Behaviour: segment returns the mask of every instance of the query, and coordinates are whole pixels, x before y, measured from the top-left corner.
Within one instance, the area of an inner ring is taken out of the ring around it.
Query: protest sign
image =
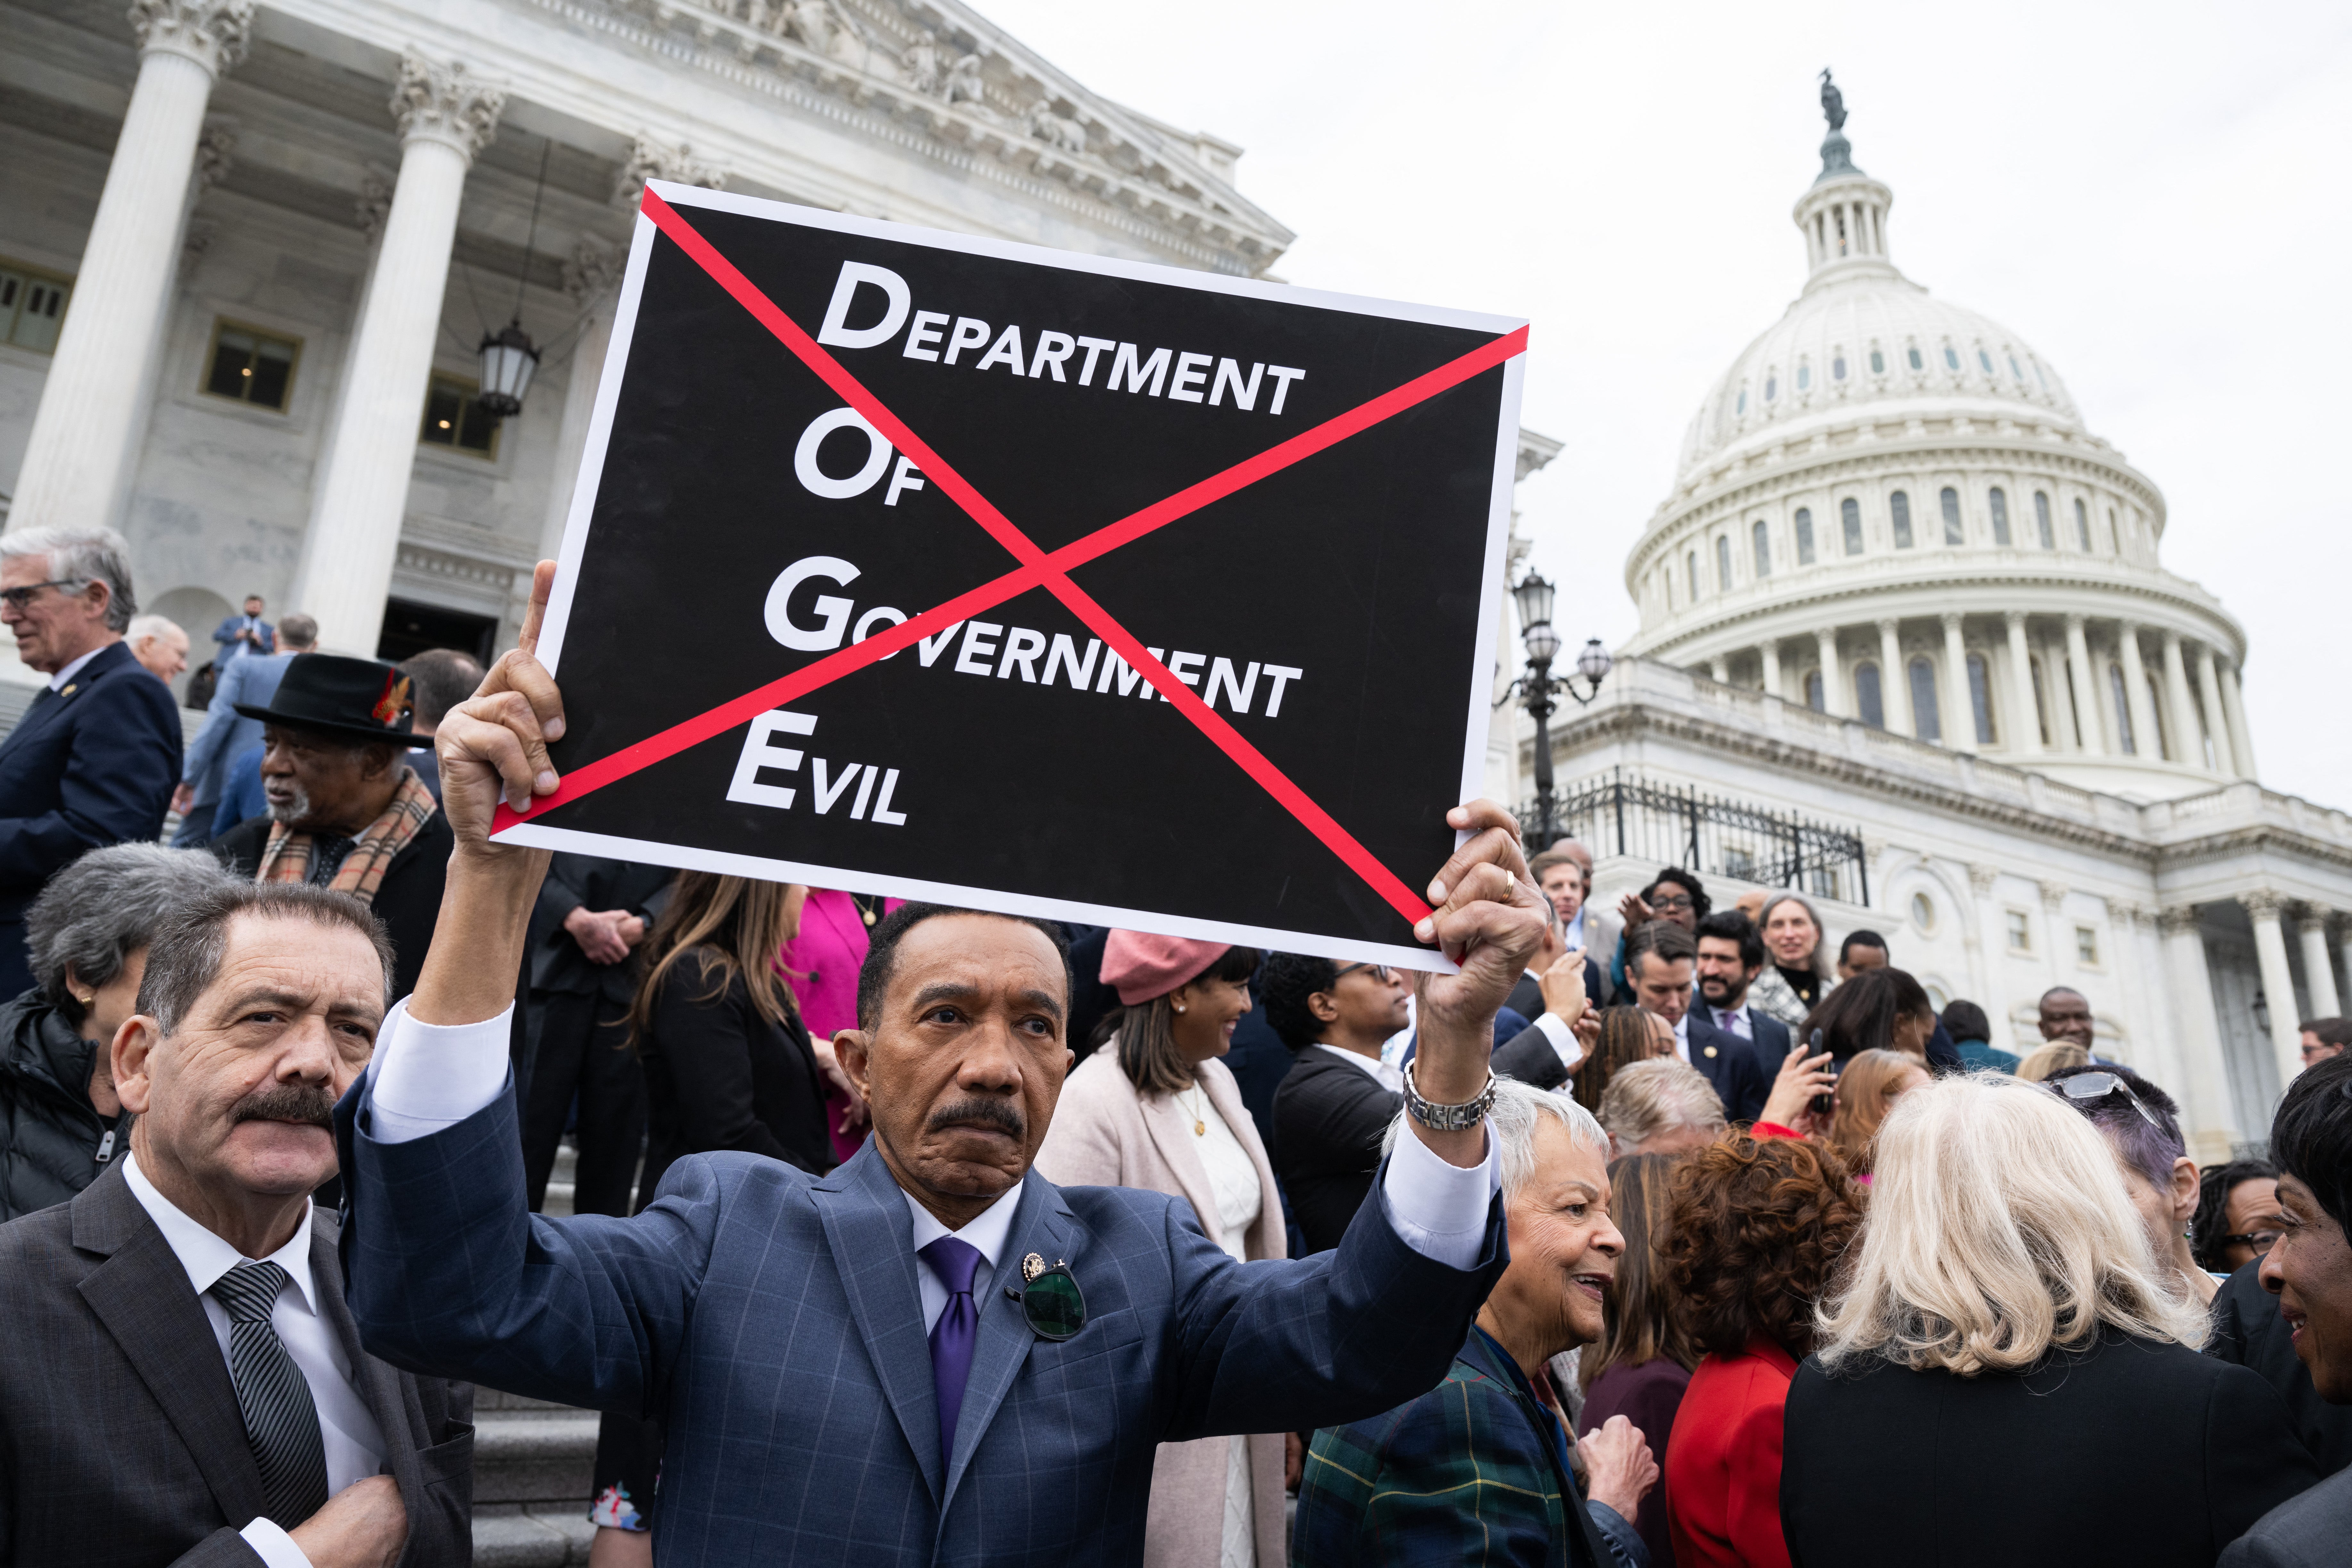
[[[541,647],[568,705],[560,792],[500,820],[499,841],[1370,961],[1436,965],[1411,933],[1428,879],[1454,845],[1443,814],[1480,784],[1527,329],[1522,322],[959,236],[656,182],[644,197]]]

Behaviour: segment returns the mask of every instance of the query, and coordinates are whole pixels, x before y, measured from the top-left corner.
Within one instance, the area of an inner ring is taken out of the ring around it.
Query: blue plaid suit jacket
[[[370,1138],[364,1081],[337,1111],[351,1207],[342,1237],[351,1304],[370,1351],[396,1364],[573,1405],[667,1417],[668,1436],[655,1530],[665,1561],[709,1564],[1140,1563],[1153,1450],[1162,1441],[1342,1424],[1409,1401],[1444,1379],[1476,1309],[1506,1263],[1499,1204],[1490,1210],[1485,1257],[1459,1271],[1413,1253],[1370,1204],[1337,1251],[1301,1260],[1236,1263],[1202,1236],[1183,1200],[1127,1189],[1060,1187],[1030,1172],[1002,1264],[980,1309],[979,1339],[952,1451],[944,1464],[907,1204],[872,1147],[822,1179],[769,1159],[732,1152],[688,1157],[670,1168],[656,1202],[636,1217],[551,1220],[528,1213],[511,1094],[443,1133],[390,1145]],[[1009,1290],[1030,1252],[1070,1266],[1089,1308],[1084,1330],[1065,1343],[1036,1339]]]

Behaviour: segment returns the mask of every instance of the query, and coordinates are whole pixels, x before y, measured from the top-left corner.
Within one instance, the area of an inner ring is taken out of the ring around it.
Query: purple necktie
[[[929,1336],[938,1404],[942,1467],[951,1457],[958,1418],[971,1369],[976,1340],[977,1316],[971,1281],[982,1257],[977,1248],[953,1237],[940,1237],[918,1251],[949,1292],[949,1300]]]

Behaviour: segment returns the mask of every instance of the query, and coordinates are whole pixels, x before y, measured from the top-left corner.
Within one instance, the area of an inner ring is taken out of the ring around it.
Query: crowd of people
[[[0,615],[47,686],[0,748],[0,1306],[20,1352],[0,1366],[0,1563],[426,1564],[467,1561],[476,1385],[599,1409],[592,1563],[1129,1562],[1182,1568],[1380,1564],[2323,1563],[2352,1547],[2352,1025],[2313,1019],[2263,1155],[2199,1167],[2166,1089],[2106,1054],[2086,998],[2048,992],[2028,1051],[1969,1001],[1937,1007],[1875,931],[1832,932],[1801,892],[1748,893],[1718,908],[1697,873],[1670,866],[1604,911],[1588,848],[1565,838],[1528,857],[1507,814],[1474,802],[1423,931],[1452,973],[1003,916],[488,843],[490,807],[550,791],[563,697],[530,651],[552,569],[541,566],[524,646],[488,669],[449,649],[395,664],[319,652],[315,623],[251,599],[216,632],[206,719],[186,748],[167,682],[185,672],[188,637],[138,613],[121,539],[25,531],[0,538]],[[1986,1469],[2032,1456],[2036,1482],[1987,1488]],[[550,1196],[565,1142],[574,1152],[567,1216]]]

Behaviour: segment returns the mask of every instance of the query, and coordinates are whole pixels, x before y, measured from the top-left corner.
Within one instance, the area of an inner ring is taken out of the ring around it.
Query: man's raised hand
[[[496,857],[507,852],[488,843],[491,822],[501,795],[512,809],[525,810],[534,796],[553,793],[560,782],[546,752],[547,743],[562,736],[565,723],[560,692],[535,653],[556,569],[553,562],[542,561],[536,567],[530,601],[518,647],[501,656],[486,675],[475,695],[445,716],[436,736],[436,749],[443,779],[443,804],[462,856]]]

